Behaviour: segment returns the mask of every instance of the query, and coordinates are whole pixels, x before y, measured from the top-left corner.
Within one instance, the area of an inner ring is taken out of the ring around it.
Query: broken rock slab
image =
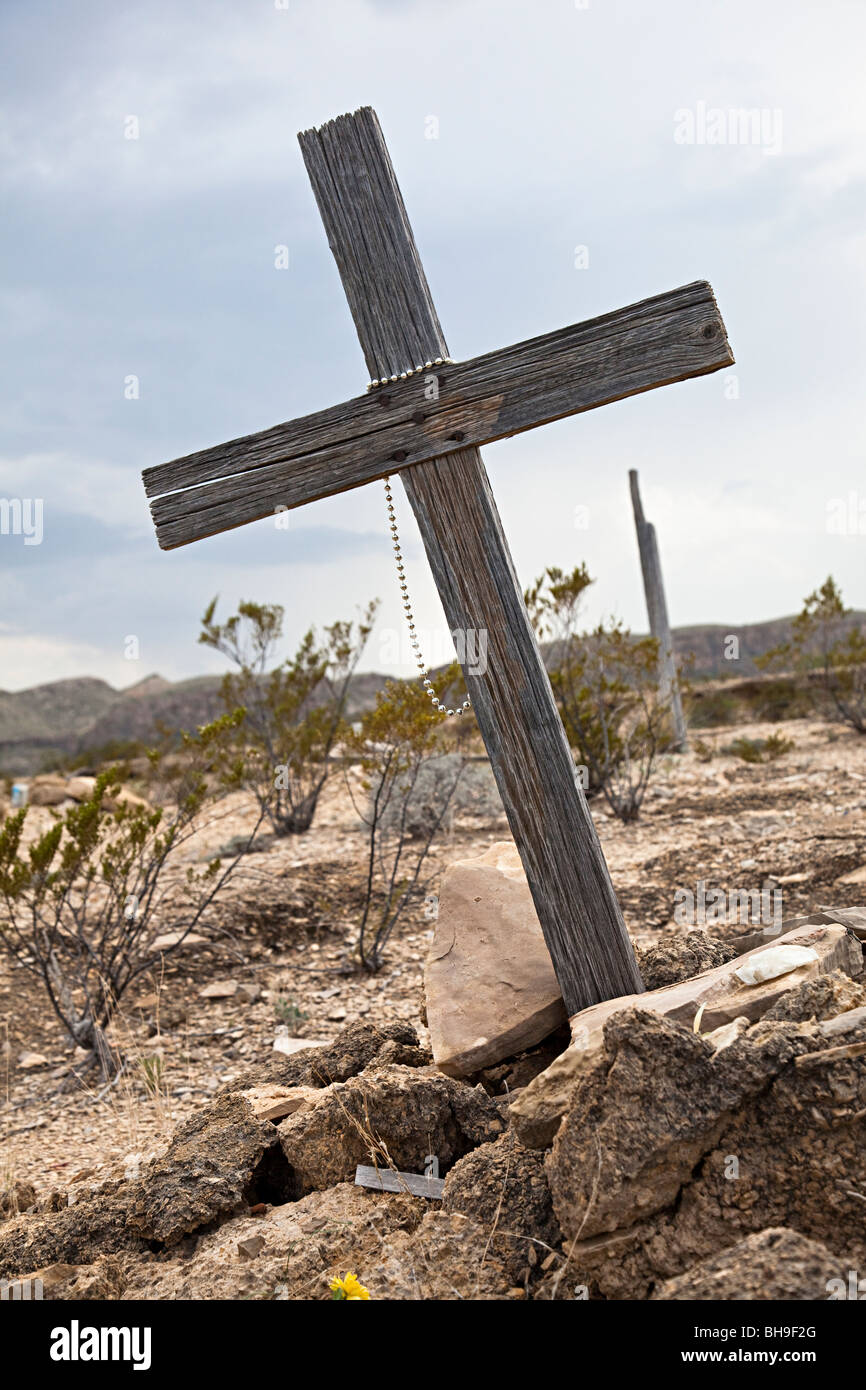
[[[491,1250],[515,1280],[519,1281],[541,1265],[545,1258],[561,1244],[561,1233],[554,1213],[542,1152],[521,1146],[510,1130],[493,1142],[483,1144],[459,1160],[444,1181],[443,1210],[462,1213],[490,1234]]]
[[[105,1183],[98,1192],[70,1206],[43,1213],[23,1214],[4,1221],[0,1227],[0,1278],[12,1278],[56,1264],[89,1264],[101,1255],[139,1248],[138,1237],[125,1225],[129,1196],[129,1183]]]
[[[775,1227],[750,1235],[729,1248],[695,1265],[682,1275],[666,1281],[653,1291],[651,1298],[657,1301],[703,1301],[824,1300],[832,1296],[839,1280],[847,1274],[840,1260],[823,1244],[786,1227]]]
[[[358,1165],[372,1163],[402,1171],[423,1173],[428,1155],[435,1156],[443,1173],[468,1151],[498,1136],[505,1127],[495,1103],[480,1086],[474,1088],[431,1069],[377,1064],[345,1082],[336,1082],[319,1091],[313,1107],[297,1111],[279,1124],[278,1133],[294,1186],[302,1193],[353,1180]]]
[[[321,1089],[307,1086],[285,1087],[275,1083],[264,1083],[236,1093],[246,1100],[257,1119],[277,1122],[302,1109],[309,1109],[321,1095]]]
[[[537,1044],[566,1019],[565,1009],[517,849],[511,841],[494,843],[482,856],[450,863],[443,874],[435,933],[425,968],[426,1011],[434,1060],[441,1071],[455,1077],[466,1076]]]
[[[771,1227],[789,1227],[829,1248],[846,1269],[860,1269],[866,1257],[861,1198],[866,1177],[866,1013],[861,1007],[818,1023],[811,1017],[757,1021],[722,1046],[674,1021],[633,1007],[606,1023],[603,1046],[578,1086],[546,1162],[554,1208],[565,1237],[575,1275],[595,1297],[644,1299],[665,1280],[675,1279],[743,1239]],[[804,1014],[812,1015],[807,984],[799,986]]]
[[[222,1095],[177,1129],[165,1151],[153,1159],[133,1188],[127,1221],[130,1228],[140,1237],[173,1245],[189,1233],[241,1205],[262,1159],[278,1143],[274,1124],[256,1117],[251,1103],[241,1095]]]
[[[515,1097],[509,1110],[510,1120],[522,1142],[531,1147],[549,1146],[569,1105],[574,1087],[601,1046],[604,1026],[616,1014],[633,1006],[693,1027],[700,1010],[700,1032],[707,1034],[744,1016],[751,1023],[765,1015],[782,997],[806,981],[836,970],[855,978],[863,973],[863,949],[845,927],[831,923],[802,925],[692,979],[652,991],[603,1002],[581,1012],[571,1019],[572,1045]],[[766,953],[791,945],[806,948],[810,956],[795,968],[754,984],[745,984],[738,973]]]

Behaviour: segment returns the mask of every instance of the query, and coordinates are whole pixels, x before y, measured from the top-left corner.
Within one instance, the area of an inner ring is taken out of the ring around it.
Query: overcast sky
[[[638,630],[647,626],[628,498],[627,469],[640,468],[645,508],[658,530],[672,622],[736,625],[791,612],[831,570],[852,605],[865,607],[866,485],[863,469],[866,98],[862,76],[866,15],[862,0],[618,0],[287,0],[104,0],[3,0],[0,27],[6,70],[0,128],[3,208],[0,499],[43,499],[43,542],[27,546],[10,510],[0,542],[0,688],[13,689],[72,675],[98,675],[121,687],[155,671],[173,679],[221,668],[219,657],[196,645],[199,614],[218,591],[223,615],[242,597],[285,604],[288,641],[378,595],[384,602],[365,666],[393,669],[400,620],[381,482],[295,511],[286,531],[267,520],[168,554],[158,551],[140,479],[141,468],[349,398],[367,383],[363,360],[302,163],[295,132],[367,103],[378,110],[452,355],[466,358],[699,279],[712,282],[738,363],[732,370],[650,393],[486,447],[483,453],[523,583],[547,566],[585,562],[596,579],[586,618],[614,613]],[[444,618],[401,487],[396,489],[410,581],[431,661],[445,656]],[[752,140],[709,144],[714,110],[761,112]],[[840,499],[852,508],[845,535],[827,528]],[[275,268],[275,246],[289,247],[289,269]],[[126,399],[128,378],[139,379],[139,399]]]

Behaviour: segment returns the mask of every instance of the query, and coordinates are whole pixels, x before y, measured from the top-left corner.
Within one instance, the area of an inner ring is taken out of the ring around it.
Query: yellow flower
[[[329,1285],[335,1300],[342,1301],[362,1301],[369,1300],[370,1296],[368,1289],[361,1284],[356,1274],[348,1271],[344,1277],[334,1276]]]

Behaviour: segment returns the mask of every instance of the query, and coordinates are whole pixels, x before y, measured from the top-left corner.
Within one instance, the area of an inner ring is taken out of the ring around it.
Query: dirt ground
[[[161,974],[145,981],[123,1004],[112,1031],[127,1060],[122,1076],[111,1086],[68,1087],[74,1056],[33,977],[0,956],[0,1035],[2,1092],[0,1189],[29,1183],[44,1203],[55,1192],[80,1196],[109,1177],[132,1177],[178,1122],[190,1116],[236,1073],[271,1054],[276,1040],[329,1040],[351,1020],[410,1021],[427,1041],[421,1021],[423,965],[436,902],[417,903],[397,930],[381,972],[373,977],[353,968],[366,851],[364,832],[341,777],[334,777],[311,831],[247,857],[211,916],[208,941],[167,956]],[[785,918],[827,905],[856,905],[866,899],[866,884],[838,882],[866,864],[866,739],[815,721],[703,731],[701,752],[663,759],[638,822],[623,826],[594,801],[593,811],[627,924],[637,944],[648,945],[676,927],[672,916],[677,889],[780,890]],[[504,816],[458,820],[434,848],[430,868],[437,873],[450,861],[475,855],[509,834]],[[251,824],[252,807],[239,795],[189,845],[190,856],[203,857]],[[783,733],[795,746],[773,762],[754,766],[721,751],[736,736],[758,738]],[[200,991],[218,982],[236,982],[238,989],[231,998],[205,998]],[[739,935],[750,928],[746,922],[711,927],[715,935]],[[35,807],[30,813],[33,830],[50,822],[50,812]]]

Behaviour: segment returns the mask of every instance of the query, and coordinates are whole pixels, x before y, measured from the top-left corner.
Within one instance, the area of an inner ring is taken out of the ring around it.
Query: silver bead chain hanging
[[[409,597],[389,477],[385,476],[384,482],[389,521],[402,602],[408,625],[413,655],[419,670],[422,685],[434,708],[445,717],[460,716],[472,706],[468,696],[457,708],[450,708],[441,702],[435,692],[429,670],[421,653],[411,601]]]
[[[405,380],[412,376],[445,364],[453,364],[453,359],[449,357],[437,357],[414,367],[407,368],[399,373],[393,374],[389,377],[384,377],[371,380],[368,384],[366,389],[368,392],[375,388]]]

